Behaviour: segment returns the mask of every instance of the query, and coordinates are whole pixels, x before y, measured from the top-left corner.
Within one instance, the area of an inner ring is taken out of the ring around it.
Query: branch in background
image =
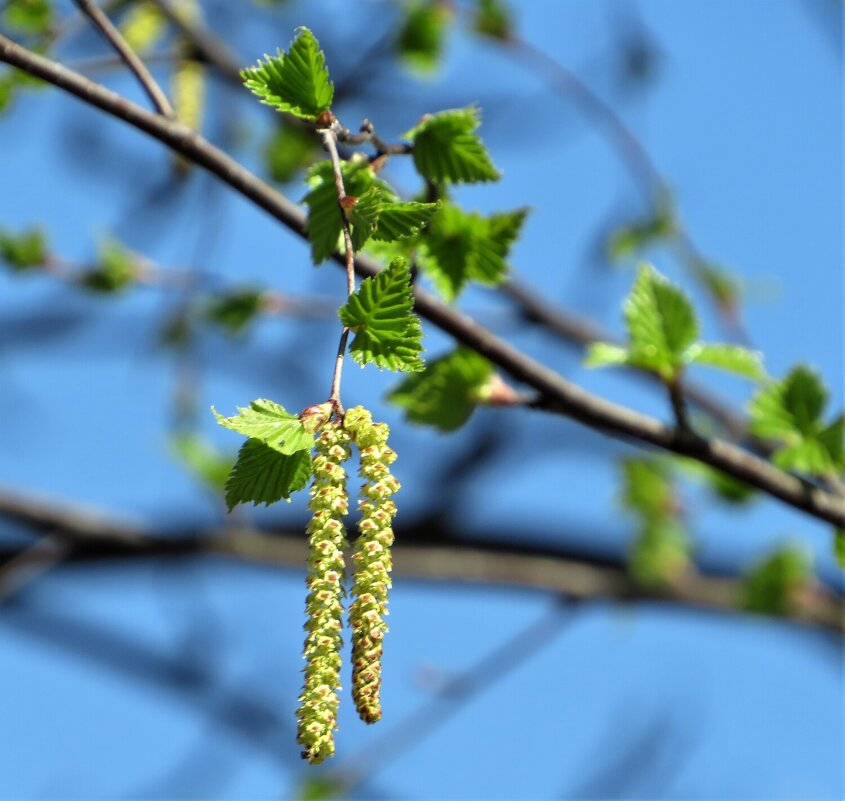
[[[688,572],[674,585],[656,589],[637,583],[628,573],[622,559],[527,544],[523,533],[518,536],[497,531],[496,536],[471,536],[447,529],[447,524],[440,523],[439,540],[448,544],[431,545],[432,521],[424,520],[399,528],[393,552],[396,575],[427,581],[486,584],[550,592],[576,599],[613,599],[625,602],[656,601],[736,615],[743,582],[732,576]],[[65,547],[64,562],[215,555],[229,559],[301,571],[307,560],[307,543],[301,534],[305,523],[282,530],[266,531],[237,525],[219,530],[156,531],[139,528],[96,511],[24,496],[0,490],[0,517],[43,535]],[[845,602],[818,584],[798,598],[788,617],[794,621],[845,634]],[[18,558],[27,548],[0,548],[0,562]]]
[[[153,77],[137,54],[133,51],[120,32],[111,22],[106,14],[91,0],[75,0],[77,6],[87,16],[103,35],[137,79],[159,113],[167,117],[174,117],[174,111],[166,95]]]
[[[777,468],[741,448],[717,439],[705,440],[678,431],[653,418],[591,394],[525,354],[463,314],[420,289],[414,289],[415,307],[420,315],[540,394],[532,407],[568,416],[600,431],[698,460],[814,517],[845,529],[845,500]],[[301,237],[306,238],[306,216],[301,209],[190,128],[150,112],[61,65],[36,54],[0,34],[0,59],[75,95],[87,103],[150,134],[193,163],[207,169]],[[361,254],[354,260],[357,273],[366,277],[379,273],[380,263]],[[335,254],[335,259],[344,264],[343,255]]]

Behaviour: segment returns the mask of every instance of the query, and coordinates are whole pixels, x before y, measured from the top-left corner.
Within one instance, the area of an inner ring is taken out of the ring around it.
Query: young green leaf
[[[416,126],[403,135],[413,141],[413,159],[418,172],[425,178],[435,183],[470,183],[499,180],[500,176],[479,136],[474,133],[480,123],[480,115],[477,108],[469,107],[464,109],[450,110],[426,117]]]
[[[115,238],[109,237],[100,243],[97,261],[93,270],[83,274],[80,279],[81,284],[94,292],[109,293],[117,292],[125,288],[135,280],[137,276],[136,262],[138,257]]]
[[[594,367],[615,366],[628,364],[630,357],[629,351],[624,347],[610,343],[602,342],[595,342],[588,345],[584,362],[585,367]]]
[[[691,304],[683,292],[648,265],[642,265],[639,269],[636,280],[624,306],[624,312],[630,340],[631,362],[659,373],[667,378],[674,378],[683,360],[683,353],[698,338],[698,324]]]
[[[611,233],[607,243],[607,252],[610,260],[620,260],[636,256],[651,245],[667,239],[675,234],[677,226],[671,206],[665,204],[656,210],[652,217],[621,226]]]
[[[278,452],[289,455],[304,450],[310,451],[314,442],[312,434],[307,431],[299,417],[289,413],[280,405],[266,399],[259,399],[252,402],[248,408],[238,407],[239,414],[229,418],[225,418],[212,409],[219,424],[246,436],[263,442]]]
[[[696,363],[718,368],[741,375],[754,380],[763,380],[767,375],[762,362],[762,355],[758,352],[752,351],[740,346],[721,343],[710,344],[696,343],[689,348],[684,360],[688,363]]]
[[[774,381],[764,387],[753,397],[749,406],[751,432],[761,437],[779,440],[783,446],[774,454],[773,461],[783,468],[819,475],[841,472],[845,467],[843,437],[845,433],[845,421],[841,415],[826,426],[822,418],[828,395],[826,388],[816,373],[804,366],[797,366],[782,381]]]
[[[397,202],[394,196],[379,186],[373,186],[358,198],[351,214],[353,249],[359,251],[370,237],[380,241],[394,241],[411,237],[417,235],[428,222],[438,207],[437,203]]]
[[[313,262],[317,265],[338,251],[342,228],[342,218],[331,163],[326,159],[314,165],[308,173],[308,181],[311,188],[303,201],[309,208],[307,233],[311,248]],[[343,162],[342,169],[345,191],[348,196],[359,197],[375,186],[386,195],[393,197],[390,187],[376,176],[366,159]]]
[[[0,230],[0,259],[16,272],[44,266],[48,259],[47,241],[43,232],[37,228],[29,228],[17,234]]]
[[[357,363],[364,365],[370,363],[395,371],[415,371],[423,369],[420,323],[414,312],[409,270],[405,261],[397,260],[374,277],[366,278],[359,288],[339,311],[340,319],[355,335],[350,347],[350,352]]]
[[[244,69],[241,74],[247,87],[260,98],[261,102],[283,112],[288,112],[303,119],[314,120],[323,112],[330,109],[333,98],[334,88],[325,65],[325,58],[317,40],[309,29],[302,27],[297,29],[297,35],[286,54],[279,49],[275,57],[265,55],[266,60],[253,67]]]
[[[793,605],[796,592],[808,581],[811,575],[810,565],[805,552],[795,547],[785,547],[768,556],[751,571],[744,581],[742,604],[748,610],[764,614],[779,615],[788,614]]]
[[[432,218],[425,235],[420,242],[419,264],[445,299],[451,301],[457,297],[470,280],[489,286],[496,286],[505,280],[509,269],[506,259],[514,242],[518,237],[528,212],[525,208],[486,217],[474,212],[466,212],[452,204],[444,204]]]
[[[282,453],[260,440],[250,438],[243,444],[225,485],[227,508],[231,511],[237,504],[250,502],[256,505],[262,503],[269,505],[283,499],[289,501],[291,494],[305,487],[312,473],[312,462],[310,450],[300,450],[290,454]]]
[[[690,561],[691,544],[683,527],[677,519],[663,519],[647,522],[633,542],[628,554],[628,567],[635,580],[647,587],[662,587],[673,582],[687,569]]]
[[[665,464],[652,458],[629,458],[622,461],[623,476],[621,498],[622,505],[643,520],[653,522],[674,517],[677,511],[677,504],[670,474]]]
[[[397,48],[401,57],[409,66],[422,72],[430,72],[436,68],[442,53],[446,29],[452,15],[448,5],[441,0],[417,0],[406,6],[404,21],[400,29],[397,41]]]
[[[432,426],[442,431],[450,431],[459,428],[468,420],[493,373],[492,364],[474,351],[464,347],[460,347],[450,353],[428,363],[422,372],[405,378],[388,396],[389,401],[404,409],[408,420],[414,423]]]

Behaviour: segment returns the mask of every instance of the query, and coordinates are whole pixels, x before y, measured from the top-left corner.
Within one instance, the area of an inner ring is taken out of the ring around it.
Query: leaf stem
[[[330,126],[319,130],[325,147],[330,156],[338,199],[338,208],[340,213],[344,243],[345,263],[347,282],[347,298],[355,292],[355,261],[350,229],[344,202],[347,198],[343,179],[341,163],[337,147],[337,123],[334,118]],[[343,365],[350,329],[344,325],[341,332],[331,385],[329,399],[339,416],[344,412],[340,397],[341,381]]]

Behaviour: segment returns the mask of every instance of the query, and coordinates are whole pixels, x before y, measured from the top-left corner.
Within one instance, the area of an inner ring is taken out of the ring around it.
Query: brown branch
[[[174,117],[174,111],[165,93],[155,80],[140,58],[132,49],[120,32],[111,22],[106,14],[91,0],[75,0],[77,6],[91,21],[100,31],[129,69],[136,77],[158,112],[166,117]]]
[[[682,435],[658,420],[593,395],[527,355],[465,315],[421,289],[414,288],[416,312],[460,342],[479,353],[518,380],[537,390],[540,398],[532,406],[573,418],[604,433],[649,445],[703,462],[801,511],[845,529],[845,500],[775,467],[741,448],[717,439],[705,440]],[[106,88],[50,60],[36,54],[0,35],[0,60],[55,85],[115,117],[143,130],[192,162],[208,170],[301,237],[306,238],[306,216],[301,209],[185,125],[153,114]],[[356,273],[365,277],[377,274],[381,266],[374,260],[360,253],[355,260]],[[334,258],[344,264],[344,256],[336,254]]]
[[[659,589],[638,584],[629,574],[622,559],[525,543],[524,535],[481,537],[442,530],[444,544],[430,545],[432,522],[424,520],[397,529],[397,543],[393,549],[395,574],[410,579],[512,587],[559,594],[578,599],[614,599],[626,602],[655,601],[725,613],[738,613],[743,581],[734,576],[688,572],[671,586]],[[177,532],[142,529],[99,512],[38,498],[23,498],[10,489],[0,489],[0,517],[48,536],[66,549],[61,553],[65,562],[206,555],[300,571],[307,564],[307,544],[302,534],[306,522],[283,530],[266,531],[238,525],[218,530],[190,529]],[[798,595],[787,617],[793,621],[845,634],[845,602],[819,584]],[[18,557],[22,549],[0,550],[0,563]]]

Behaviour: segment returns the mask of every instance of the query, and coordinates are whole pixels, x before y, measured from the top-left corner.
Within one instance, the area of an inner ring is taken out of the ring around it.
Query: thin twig
[[[700,440],[684,437],[660,421],[590,393],[525,354],[467,316],[417,287],[414,291],[416,312],[458,341],[479,353],[516,379],[534,388],[541,396],[532,406],[570,417],[607,434],[646,444],[705,463],[811,516],[845,529],[845,500],[768,463],[741,448],[718,439]],[[197,165],[207,169],[301,237],[306,238],[306,216],[300,208],[185,125],[150,112],[114,92],[35,53],[0,35],[0,59],[65,91],[156,138]],[[379,263],[361,253],[355,259],[356,272],[363,277],[376,275],[381,269]],[[346,258],[336,253],[335,259],[346,265]]]
[[[120,32],[111,22],[104,12],[91,0],[75,0],[76,4],[100,31],[137,79],[159,113],[171,119],[174,115],[174,111],[165,93],[155,80],[140,58],[126,41]]]
[[[334,124],[319,131],[323,140],[324,145],[330,156],[336,189],[344,243],[344,251],[347,286],[347,298],[355,293],[355,260],[350,228],[346,208],[346,196],[341,163],[337,148],[337,136]],[[343,409],[340,395],[342,370],[350,328],[343,326],[339,342],[333,373],[329,399],[338,414],[343,414]]]

